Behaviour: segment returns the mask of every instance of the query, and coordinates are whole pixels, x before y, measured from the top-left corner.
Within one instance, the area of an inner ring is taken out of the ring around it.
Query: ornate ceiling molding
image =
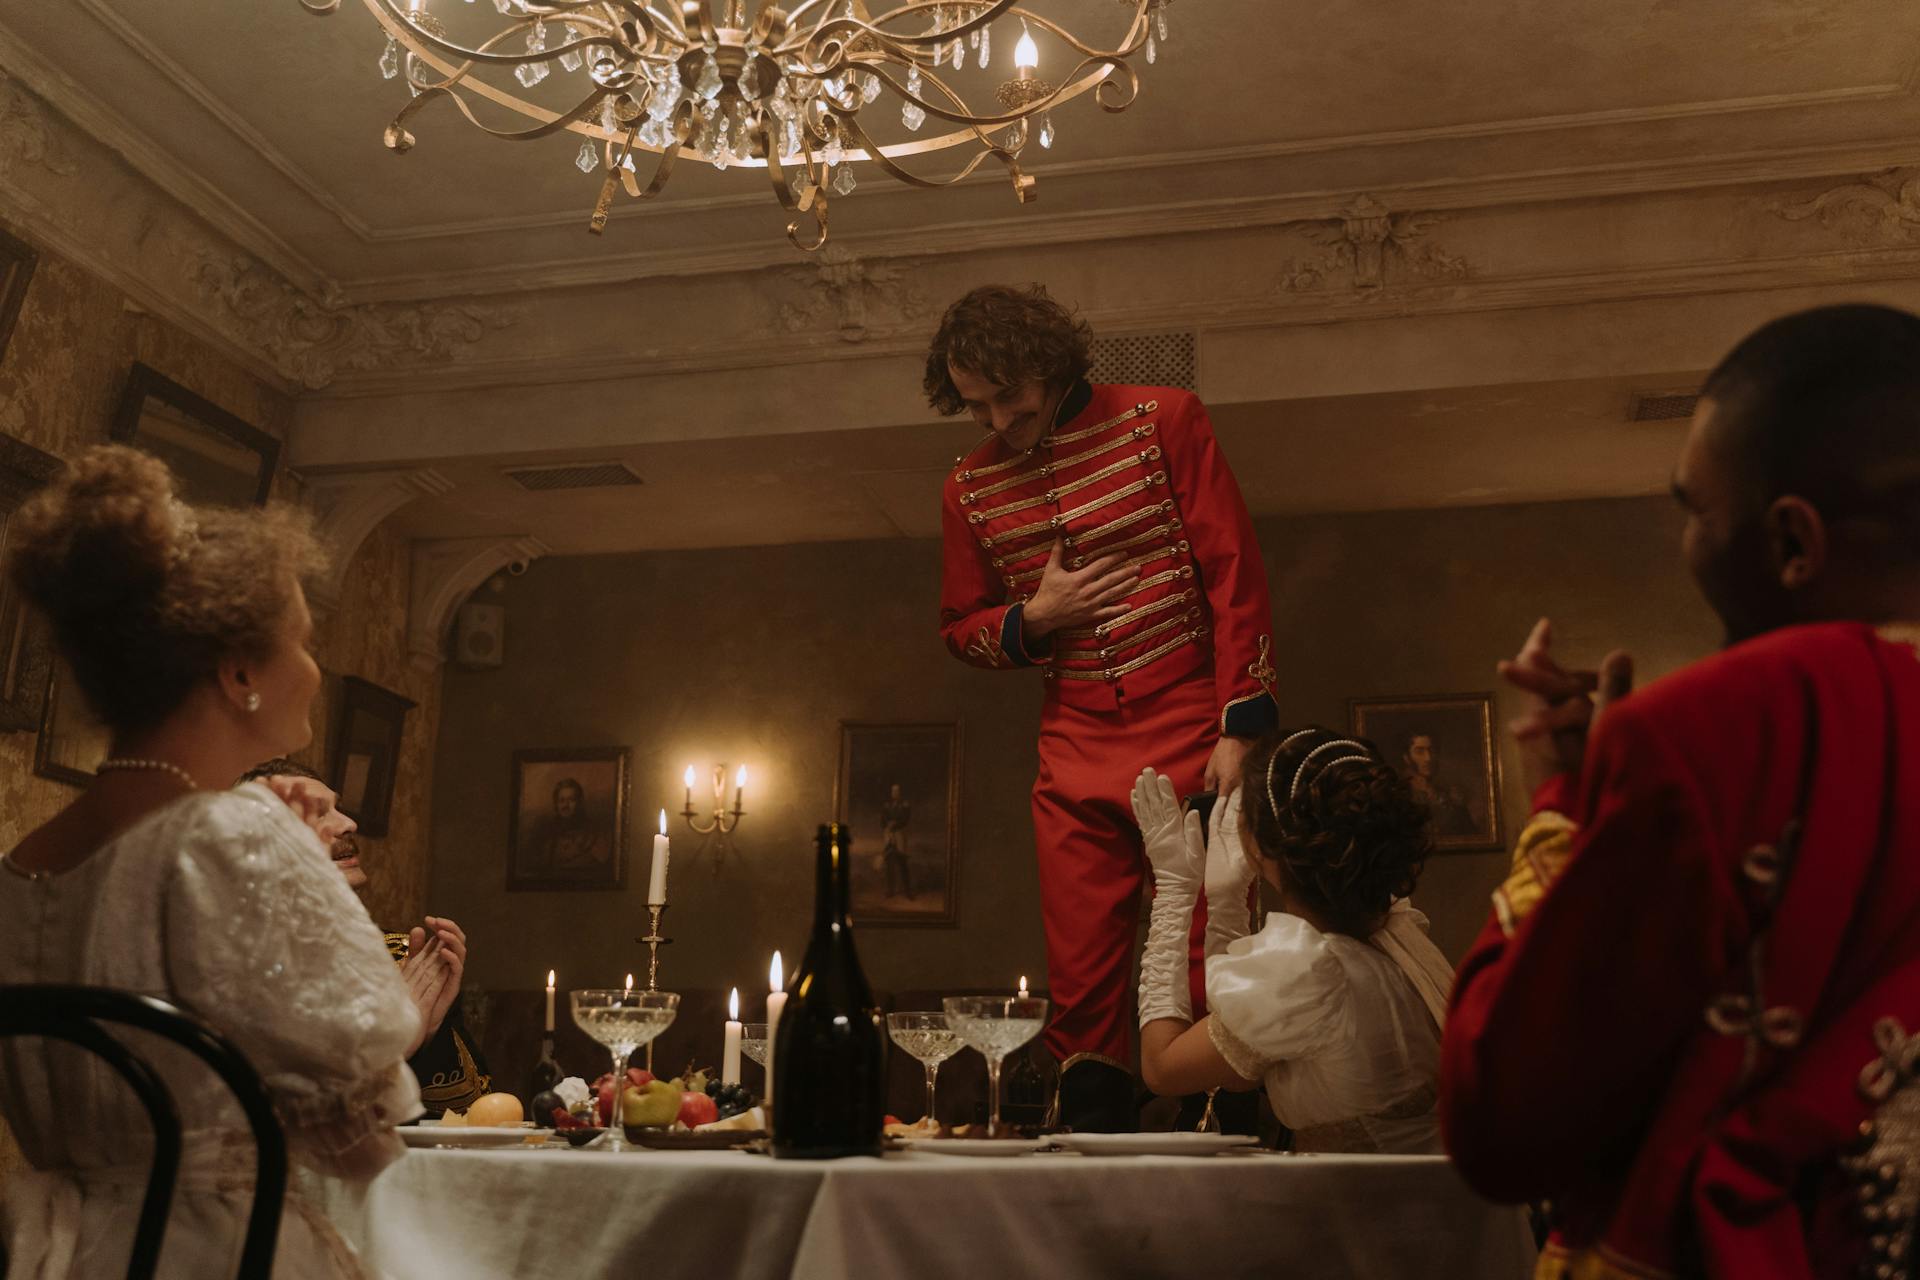
[[[1920,237],[1920,167],[1899,167],[1828,187],[1817,192],[1797,198],[1769,201],[1765,209],[1788,222],[1816,222],[1845,242],[1862,247],[1910,244]]]
[[[64,178],[74,173],[77,166],[61,145],[48,112],[42,103],[17,82],[0,73],[0,177],[9,173],[17,166],[32,165]]]
[[[492,574],[515,563],[529,561],[551,553],[551,548],[537,537],[520,535],[413,541],[408,624],[408,647],[413,664],[422,670],[433,671],[445,661],[445,645],[455,608]]]
[[[1334,283],[1334,277],[1344,275],[1346,287],[1361,291],[1379,290],[1391,283],[1388,277],[1410,275],[1431,279],[1463,279],[1470,273],[1466,261],[1425,240],[1427,230],[1445,215],[1418,213],[1395,213],[1372,195],[1363,195],[1336,219],[1288,224],[1288,228],[1326,247],[1318,255],[1288,260],[1282,267],[1278,289],[1285,294],[1312,291]]]
[[[411,469],[371,473],[319,475],[305,481],[305,499],[316,515],[317,533],[327,557],[326,573],[309,590],[309,599],[318,612],[329,612],[339,605],[354,557],[369,535],[387,518],[421,496],[434,496],[452,491],[453,482],[432,469]]]
[[[782,286],[795,297],[777,304],[776,326],[788,334],[833,333],[844,343],[866,342],[876,328],[891,332],[922,321],[932,309],[923,291],[914,282],[914,273],[903,259],[868,260],[837,243],[830,244],[805,266],[783,272]]]
[[[323,389],[343,373],[451,363],[462,349],[480,341],[488,331],[508,327],[517,317],[513,308],[475,303],[366,304],[343,305],[318,302],[289,285],[281,275],[247,256],[202,245],[192,254],[191,277],[202,301],[212,306],[238,337],[266,355],[283,374],[310,390]]]

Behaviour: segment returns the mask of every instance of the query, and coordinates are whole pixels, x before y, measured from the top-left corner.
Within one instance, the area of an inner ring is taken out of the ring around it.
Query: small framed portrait
[[[25,298],[39,255],[31,246],[0,228],[0,357],[3,357]]]
[[[341,694],[333,723],[330,784],[338,794],[338,807],[356,820],[360,831],[370,836],[383,836],[387,832],[406,713],[417,705],[411,700],[352,675],[341,679]]]
[[[623,747],[518,750],[514,754],[507,876],[508,890],[620,889],[625,883],[630,763],[630,749]]]
[[[1374,743],[1432,810],[1434,845],[1439,852],[1498,850],[1504,848],[1501,815],[1501,777],[1492,732],[1492,701],[1489,693],[1355,700],[1349,702],[1351,732]]]
[[[131,370],[109,431],[112,439],[159,457],[178,478],[181,495],[192,504],[243,507],[264,504],[270,494],[281,441],[144,364],[135,363]]]
[[[852,833],[851,914],[855,923],[898,925],[952,926],[957,923],[957,854],[959,839],[960,726],[956,723],[908,724],[842,723],[834,812]]]

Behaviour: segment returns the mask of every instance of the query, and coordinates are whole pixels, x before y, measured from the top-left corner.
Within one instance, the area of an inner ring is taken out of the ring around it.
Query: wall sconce
[[[730,843],[730,835],[744,815],[743,801],[747,767],[741,765],[735,774],[732,809],[727,809],[725,793],[727,765],[718,763],[712,767],[712,806],[710,814],[696,812],[693,799],[695,768],[691,763],[685,770],[684,778],[686,789],[682,816],[694,832],[703,836],[702,849],[710,842],[716,843],[715,869],[717,873],[720,858]]]

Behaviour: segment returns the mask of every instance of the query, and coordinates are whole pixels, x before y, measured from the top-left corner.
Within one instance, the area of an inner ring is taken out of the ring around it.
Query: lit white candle
[[[666,832],[666,816],[663,808],[659,815],[659,830],[654,839],[649,887],[647,903],[650,907],[665,905],[667,901],[666,892],[666,882],[670,857],[670,847]]]
[[[784,988],[784,971],[780,954],[777,950],[773,956],[769,971],[770,991],[766,1006],[767,1029],[767,1041],[765,1099],[770,1105],[774,1099],[775,1063],[775,1050],[778,1023],[782,1015],[787,998]]]
[[[735,987],[730,994],[728,1019],[724,1025],[722,1068],[722,1084],[736,1084],[740,1080],[742,1024],[739,1020],[739,992]]]
[[[746,767],[742,764],[736,772],[736,793],[734,803],[734,809],[740,812],[743,808],[743,801],[744,785],[747,773]]]
[[[634,985],[634,978],[632,974],[628,973],[625,978],[625,994],[630,995]]]
[[[685,792],[684,812],[692,813],[691,792],[694,779],[694,766],[690,763],[686,768],[684,775]]]
[[[554,1030],[555,980],[555,971],[550,969],[548,974],[545,995],[545,1030],[550,1033]]]
[[[1028,980],[1024,974],[1019,978],[1018,998],[1024,1000],[1029,998]]]

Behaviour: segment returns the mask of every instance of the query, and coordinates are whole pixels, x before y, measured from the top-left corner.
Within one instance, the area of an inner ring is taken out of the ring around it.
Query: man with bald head
[[[1725,650],[1629,695],[1631,659],[1615,651],[1593,672],[1562,668],[1545,619],[1502,673],[1530,702],[1513,729],[1542,783],[1488,924],[1457,975],[1443,1046],[1441,1118],[1449,1151],[1470,1183],[1494,1199],[1551,1202],[1555,1229],[1539,1274],[1571,1277],[1904,1275],[1920,1157],[1911,1118],[1920,1102],[1920,535],[1920,317],[1879,306],[1804,311],[1766,325],[1739,344],[1708,379],[1674,476],[1686,565],[1727,631]]]

